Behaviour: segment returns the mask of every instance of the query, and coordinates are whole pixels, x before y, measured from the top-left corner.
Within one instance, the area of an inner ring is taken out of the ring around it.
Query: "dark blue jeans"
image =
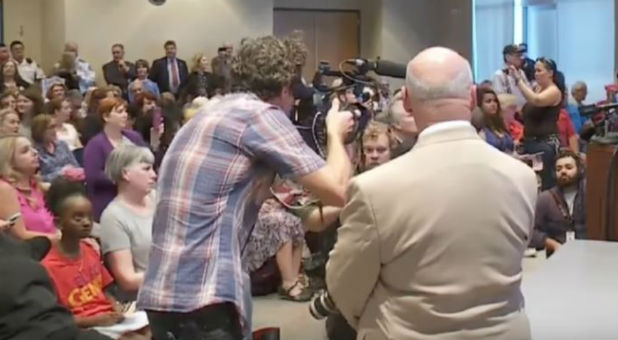
[[[559,142],[555,136],[549,136],[546,138],[524,138],[523,145],[524,153],[531,154],[542,152],[543,169],[540,173],[542,183],[541,190],[548,190],[556,185],[555,172],[555,161],[557,149],[559,148]]]
[[[147,311],[149,321],[152,334],[154,340],[209,340],[213,339],[228,340],[241,340],[243,337],[238,314],[235,306],[231,303],[223,303],[221,304],[211,305],[195,311],[186,313]]]

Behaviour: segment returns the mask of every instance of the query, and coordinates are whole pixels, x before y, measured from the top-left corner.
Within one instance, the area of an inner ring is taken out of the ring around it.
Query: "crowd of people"
[[[235,54],[231,44],[224,44],[211,61],[205,53],[196,54],[190,67],[178,57],[175,41],[164,42],[165,57],[154,60],[125,61],[123,44],[112,45],[112,60],[101,67],[106,84],[95,84],[96,70],[80,55],[77,43],[68,42],[50,77],[25,52],[23,41],[0,47],[0,253],[12,256],[10,261],[0,256],[0,275],[24,276],[0,288],[0,300],[7,301],[18,291],[17,283],[33,288],[23,293],[28,303],[1,303],[8,314],[0,313],[0,338],[18,338],[26,334],[48,339],[60,334],[69,338],[125,337],[167,339],[170,333],[178,340],[201,334],[232,338],[248,337],[251,324],[251,294],[277,293],[281,298],[295,302],[308,301],[326,285],[342,313],[328,321],[330,338],[353,337],[356,330],[384,338],[426,336],[461,329],[470,314],[441,318],[438,330],[427,303],[442,307],[446,302],[432,295],[431,281],[441,274],[425,266],[443,256],[462,265],[456,270],[443,275],[440,285],[475,271],[473,257],[484,257],[482,246],[476,252],[447,235],[447,229],[462,223],[439,215],[440,209],[452,209],[451,200],[431,210],[418,210],[424,201],[449,195],[466,207],[458,209],[482,226],[485,214],[501,213],[516,222],[515,239],[495,261],[518,267],[524,248],[546,249],[549,256],[567,241],[585,237],[584,194],[585,140],[578,138],[596,124],[578,113],[588,94],[585,82],[574,82],[569,96],[564,76],[551,58],[528,59],[525,45],[507,45],[502,52],[505,64],[491,79],[478,83],[474,97],[468,62],[447,49],[427,49],[409,64],[406,86],[391,93],[382,85],[368,86],[360,92],[336,79],[326,123],[326,160],[309,148],[291,121],[296,102],[289,85],[302,80],[306,51],[298,38],[244,39]],[[413,330],[397,328],[376,333],[376,322],[404,317],[411,309],[424,323]],[[396,301],[391,312],[366,312],[408,288],[431,301]],[[489,186],[525,193],[525,198],[513,206],[479,192]],[[398,227],[403,219],[433,226],[432,237],[417,241]],[[372,117],[357,139],[345,145],[354,123],[353,105],[361,105]],[[532,161],[540,194],[529,192],[529,173],[504,157]],[[519,316],[508,319],[512,328],[476,335],[526,335],[525,323]],[[464,186],[482,198],[484,212],[449,190],[453,186]],[[407,275],[399,276],[406,258],[416,265],[419,285],[410,289]],[[468,306],[480,284],[462,287],[463,296],[447,296],[459,306]],[[507,287],[490,286],[498,296],[508,296],[519,283],[516,273],[509,273]],[[114,334],[109,327],[129,320],[124,312],[133,307],[131,327]],[[461,251],[458,259],[432,245],[444,242]],[[521,307],[512,295],[507,303],[512,307],[488,312],[513,313]],[[34,322],[32,308],[55,317]],[[455,134],[443,135],[436,125],[449,123]],[[462,171],[457,183],[448,179],[447,169]],[[468,164],[499,164],[491,171]],[[442,181],[427,177],[427,171],[442,175]],[[616,89],[610,88],[607,100],[615,100]],[[23,263],[23,272],[15,271],[14,263]],[[404,196],[407,189],[423,192]],[[355,177],[345,196],[349,177]],[[393,189],[386,195],[381,186]],[[480,322],[481,328],[496,326]]]

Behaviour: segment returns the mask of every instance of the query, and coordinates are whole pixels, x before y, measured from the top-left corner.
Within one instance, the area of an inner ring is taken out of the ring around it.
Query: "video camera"
[[[372,117],[372,112],[362,104],[370,99],[371,95],[363,90],[367,87],[378,89],[382,86],[376,79],[367,74],[372,71],[379,75],[397,78],[405,78],[406,66],[404,65],[382,60],[371,61],[359,58],[345,60],[339,63],[337,70],[331,69],[329,63],[324,61],[320,63],[313,80],[311,91],[307,91],[308,88],[293,90],[295,97],[299,102],[295,116],[295,123],[305,142],[323,157],[326,156],[325,148],[326,144],[326,115],[331,106],[331,97],[335,92],[352,88],[356,97],[360,99],[358,103],[343,105],[340,109],[354,112],[355,121],[356,123],[352,133],[346,138],[345,143],[351,143],[359,138]],[[341,86],[330,87],[323,84],[323,77],[337,77],[342,79]],[[344,70],[343,65],[350,65],[349,70]]]
[[[616,109],[618,109],[618,103],[610,103],[608,104],[601,104],[583,105],[579,107],[579,112],[582,117],[591,118],[593,125],[592,127],[580,133],[582,139],[589,140],[602,144],[618,144],[618,132],[616,131],[616,127],[618,120]]]

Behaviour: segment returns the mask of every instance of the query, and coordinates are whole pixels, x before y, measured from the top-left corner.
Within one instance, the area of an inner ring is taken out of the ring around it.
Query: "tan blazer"
[[[520,287],[522,272],[521,262],[533,228],[537,188],[535,174],[525,164],[495,149],[479,138],[472,126],[460,126],[428,134],[422,134],[414,148],[399,158],[355,178],[349,186],[347,204],[342,212],[338,240],[327,264],[327,287],[337,306],[351,325],[358,330],[358,339],[529,339],[530,331]]]

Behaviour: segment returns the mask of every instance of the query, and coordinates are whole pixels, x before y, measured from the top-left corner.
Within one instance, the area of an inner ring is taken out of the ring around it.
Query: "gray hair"
[[[375,119],[376,120],[389,125],[395,125],[399,123],[404,116],[396,112],[395,111],[395,105],[403,101],[403,91],[399,91],[391,97],[388,101],[386,110],[377,115]]]
[[[587,84],[585,82],[581,81],[577,81],[572,85],[571,90],[572,91],[582,88],[587,89]]]
[[[469,63],[466,68],[461,70],[448,82],[436,83],[426,79],[419,79],[410,72],[408,71],[406,78],[406,87],[410,96],[414,99],[425,102],[442,99],[454,99],[452,98],[467,99],[470,95],[470,89],[473,84],[472,77],[472,73]]]
[[[154,156],[148,148],[131,145],[124,145],[116,148],[110,153],[105,163],[105,169],[104,171],[106,175],[114,184],[118,184],[122,177],[123,170],[135,164],[143,163],[154,164]]]

